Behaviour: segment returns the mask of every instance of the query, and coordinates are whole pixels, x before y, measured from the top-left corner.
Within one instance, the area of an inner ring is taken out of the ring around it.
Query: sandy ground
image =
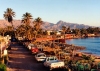
[[[9,55],[9,61],[7,67],[7,71],[48,71],[43,65],[43,63],[37,63],[34,57],[34,55],[32,55],[30,51],[27,50],[24,46],[20,45],[17,43],[13,44],[11,44],[11,50],[8,51]],[[56,70],[52,70],[55,71],[65,71],[63,70],[58,69]]]

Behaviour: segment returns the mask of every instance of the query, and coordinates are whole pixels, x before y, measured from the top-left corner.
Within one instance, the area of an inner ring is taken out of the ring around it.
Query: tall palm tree
[[[33,21],[34,27],[34,28],[36,31],[34,32],[38,33],[41,28],[41,26],[43,23],[42,19],[39,17],[37,18]],[[36,36],[36,35],[35,34],[35,36]]]
[[[14,13],[13,9],[9,8],[7,8],[3,15],[6,20],[10,23],[12,24],[12,26],[13,28],[13,23],[12,23],[13,19],[14,16],[15,18],[15,11]]]
[[[22,24],[23,23],[27,25],[30,25],[31,21],[29,20],[33,19],[31,13],[25,12],[27,13],[23,14],[22,18],[23,16],[22,20]]]
[[[43,23],[42,19],[39,17],[35,19],[33,23],[34,25],[35,30],[40,31],[38,30],[42,27],[41,26]]]
[[[30,31],[28,30],[32,29],[28,27],[30,27],[31,19],[33,19],[31,13],[25,12],[27,13],[23,14],[22,18],[23,16],[22,20],[22,24],[23,22],[25,24],[24,29],[25,27],[25,36],[28,38]]]

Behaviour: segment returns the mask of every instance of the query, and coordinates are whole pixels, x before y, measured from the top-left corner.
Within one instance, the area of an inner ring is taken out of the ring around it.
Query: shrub
[[[6,66],[5,64],[0,64],[0,71],[7,71]]]

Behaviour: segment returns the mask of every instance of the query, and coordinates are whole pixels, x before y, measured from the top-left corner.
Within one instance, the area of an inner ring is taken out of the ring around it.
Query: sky
[[[15,13],[16,11],[16,17],[14,19],[22,20],[20,19],[22,19],[22,15],[26,13],[27,12],[31,13],[33,17],[33,19],[38,18],[36,17],[41,17],[43,21],[50,22],[55,24],[60,20],[64,21],[65,22],[75,23],[88,25],[93,26],[98,26],[96,27],[100,26],[100,0],[0,0],[0,19],[5,19],[3,18],[4,10],[5,12],[7,8],[12,8]]]

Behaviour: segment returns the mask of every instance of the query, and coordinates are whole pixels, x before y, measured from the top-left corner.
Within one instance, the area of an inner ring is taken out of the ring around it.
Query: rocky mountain
[[[84,25],[84,24],[70,23],[65,22],[60,20],[60,22],[59,20],[56,24],[48,22],[44,22],[42,26],[40,26],[44,29],[51,30],[58,30],[62,28],[62,26],[64,26],[69,27],[69,25],[71,29],[80,28],[86,28],[91,27],[93,26]],[[5,28],[3,27],[10,26],[12,25],[5,20],[0,20],[0,27]],[[14,20],[13,23],[14,27],[16,28],[22,24],[20,20]],[[32,23],[29,25],[33,26]]]
[[[7,26],[11,26],[12,24],[5,20],[0,20],[0,28],[3,28]],[[19,27],[21,25],[21,21],[19,20],[15,20],[14,19],[13,24],[16,29],[18,25]]]
[[[52,30],[57,30],[62,28],[62,26],[70,27],[72,29],[79,28],[83,28],[94,27],[92,26],[82,24],[72,23],[68,23],[63,21],[59,21],[55,24],[47,22],[44,22],[43,26],[41,26],[45,29]]]

